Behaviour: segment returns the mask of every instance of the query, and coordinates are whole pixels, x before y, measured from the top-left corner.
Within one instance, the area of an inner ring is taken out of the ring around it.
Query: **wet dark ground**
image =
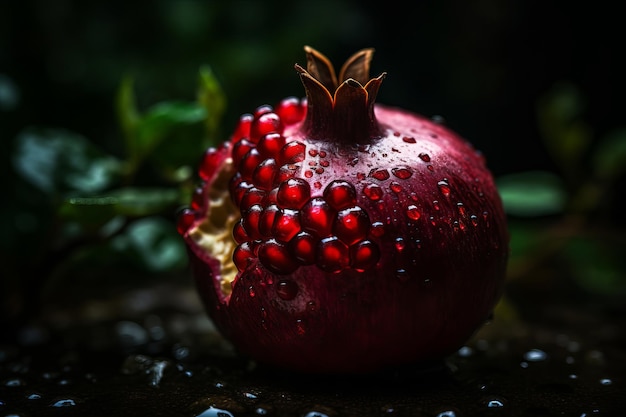
[[[295,375],[264,368],[237,356],[215,331],[197,303],[195,294],[190,288],[164,287],[134,290],[112,299],[87,302],[83,305],[48,307],[42,319],[22,328],[16,338],[5,340],[0,347],[0,416],[186,416],[193,417],[274,416],[328,417],[341,416],[420,416],[443,417],[480,416],[626,416],[626,345],[624,309],[619,303],[517,291],[499,309],[494,321],[488,324],[463,348],[443,362],[420,367],[411,367],[369,376],[343,377]]]

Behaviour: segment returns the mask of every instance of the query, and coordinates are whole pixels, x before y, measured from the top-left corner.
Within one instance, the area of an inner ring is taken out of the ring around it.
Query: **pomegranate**
[[[178,229],[188,247],[193,276],[205,308],[219,330],[240,353],[261,363],[293,371],[316,373],[365,373],[442,359],[459,349],[490,316],[503,290],[508,249],[506,219],[494,181],[482,155],[449,128],[420,115],[374,103],[385,74],[370,79],[369,72],[373,49],[363,49],[347,60],[337,75],[328,58],[312,48],[305,47],[307,67],[295,66],[307,95],[301,100],[290,96],[274,106],[264,105],[240,119],[230,140],[205,152],[197,174],[201,182],[191,202],[178,218]]]

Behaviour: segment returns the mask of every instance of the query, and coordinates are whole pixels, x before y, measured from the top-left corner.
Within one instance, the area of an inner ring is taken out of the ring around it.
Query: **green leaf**
[[[226,97],[222,89],[220,84],[209,66],[202,66],[199,72],[199,82],[198,101],[205,109],[207,114],[206,123],[208,137],[215,142],[226,108]]]
[[[122,80],[118,88],[116,100],[116,107],[118,122],[122,131],[126,146],[127,154],[130,160],[135,160],[137,151],[136,146],[136,140],[137,130],[140,118],[139,113],[137,109],[134,91],[133,87],[134,85],[133,79],[129,76],[125,76]]]
[[[174,146],[174,155],[170,151],[162,152],[154,157],[163,161],[167,161],[169,157],[174,157],[176,153],[175,147],[180,145],[176,140],[171,138],[180,132],[191,131],[198,132],[193,136],[197,136],[195,139],[196,144],[202,140],[202,134],[199,128],[206,119],[206,110],[196,103],[178,102],[162,102],[154,106],[147,111],[140,123],[138,127],[137,146],[140,158],[153,157],[153,153],[165,142],[176,142],[164,144]]]
[[[107,220],[118,215],[133,217],[143,217],[163,213],[167,210],[172,209],[178,205],[180,198],[178,190],[169,188],[138,188],[129,187],[113,190],[103,195],[84,197],[71,197],[64,202],[61,213],[67,217],[75,219],[83,219],[88,216]]]
[[[567,194],[561,179],[557,176],[551,173],[543,171],[529,171],[502,176],[496,179],[497,186],[503,202],[505,210],[508,214],[525,217],[550,215],[559,213],[564,210],[567,198]]]
[[[578,166],[581,158],[590,145],[592,138],[592,130],[582,119],[584,104],[583,96],[576,86],[568,83],[558,83],[537,102],[538,125],[547,149],[558,164],[567,172],[574,171]]]
[[[155,217],[150,217],[139,220],[130,225],[125,234],[114,238],[112,242],[113,247],[119,251],[127,255],[131,253],[137,255],[143,263],[146,268],[153,271],[160,271],[169,270],[183,266],[187,260],[184,244],[171,223],[161,218]]]
[[[611,133],[600,142],[593,156],[593,164],[597,177],[601,179],[614,179],[626,171],[626,128],[622,128]]]
[[[51,194],[73,191],[84,193],[96,193],[109,187],[120,175],[122,167],[121,163],[115,158],[102,152],[83,137],[70,131],[58,129],[42,129],[28,128],[17,135],[16,142],[16,149],[13,156],[13,162],[15,169],[25,180],[46,193]]]

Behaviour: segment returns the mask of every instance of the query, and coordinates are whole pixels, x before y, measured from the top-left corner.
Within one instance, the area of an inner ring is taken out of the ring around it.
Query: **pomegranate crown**
[[[337,142],[352,143],[364,143],[381,135],[380,128],[375,116],[374,109],[375,100],[386,73],[381,73],[378,77],[370,79],[369,71],[374,49],[370,48],[362,49],[351,56],[343,65],[337,77],[332,64],[329,59],[319,52],[309,46],[305,46],[307,61],[306,70],[296,63],[295,68],[299,74],[307,96],[307,113],[303,128],[312,138]]]

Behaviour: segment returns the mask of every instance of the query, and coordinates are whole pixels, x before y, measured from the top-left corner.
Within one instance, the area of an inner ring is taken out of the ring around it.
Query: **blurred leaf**
[[[626,171],[626,127],[613,132],[600,142],[593,159],[594,168],[597,175],[600,179],[614,179]]]
[[[115,249],[127,255],[134,254],[139,258],[147,269],[155,271],[162,271],[180,267],[186,262],[186,253],[184,245],[182,241],[170,222],[158,217],[150,217],[138,220],[128,227],[126,233],[113,239],[112,244]]]
[[[626,270],[626,263],[622,251],[624,247],[618,247],[597,240],[578,238],[570,241],[567,246],[565,252],[574,277],[579,284],[587,290],[608,295],[626,294],[626,277],[622,271]]]
[[[592,138],[591,128],[581,119],[584,107],[584,99],[576,86],[566,83],[562,83],[555,86],[543,97],[538,102],[537,108],[539,128],[547,148],[561,168],[568,172],[575,170],[583,154],[587,150]]]
[[[509,214],[526,217],[549,215],[559,213],[563,211],[567,198],[567,194],[561,179],[557,176],[551,173],[543,171],[529,171],[525,172],[517,173],[502,176],[497,179],[497,186],[504,204],[505,211]]]
[[[102,196],[82,197],[73,197],[66,200],[61,208],[61,214],[66,218],[84,222],[98,221],[105,222],[119,215],[131,217],[142,217],[161,213],[178,205],[180,199],[178,190],[169,188],[135,188],[129,187],[110,191]]]
[[[220,84],[209,66],[203,66],[199,72],[199,81],[198,102],[205,108],[207,116],[206,120],[207,132],[209,139],[215,141],[224,114],[226,109],[226,97],[222,89]]]
[[[535,222],[528,224],[528,222],[516,221],[513,219],[509,222],[508,226],[510,237],[510,250],[511,260],[513,261],[518,258],[523,258],[531,254],[536,250],[543,238],[541,232],[544,225],[540,225]]]
[[[197,103],[177,102],[162,102],[149,109],[140,122],[138,127],[137,146],[141,159],[149,157],[156,160],[162,165],[177,168],[180,164],[180,153],[186,154],[186,150],[190,147],[196,148],[204,139],[201,127],[207,116],[206,110]],[[191,139],[192,140],[181,140],[181,135]]]
[[[133,88],[134,84],[131,76],[125,76],[122,80],[118,89],[116,100],[116,108],[118,120],[126,145],[128,156],[131,160],[135,160],[137,151],[136,146],[136,133],[140,117],[136,105],[134,92]]]
[[[113,157],[105,154],[80,135],[62,129],[38,129],[30,128],[21,132],[16,139],[16,149],[13,156],[13,162],[16,170],[24,179],[44,192],[50,194],[71,191],[78,191],[82,193],[95,193],[107,188],[118,178],[121,170],[121,163]]]

